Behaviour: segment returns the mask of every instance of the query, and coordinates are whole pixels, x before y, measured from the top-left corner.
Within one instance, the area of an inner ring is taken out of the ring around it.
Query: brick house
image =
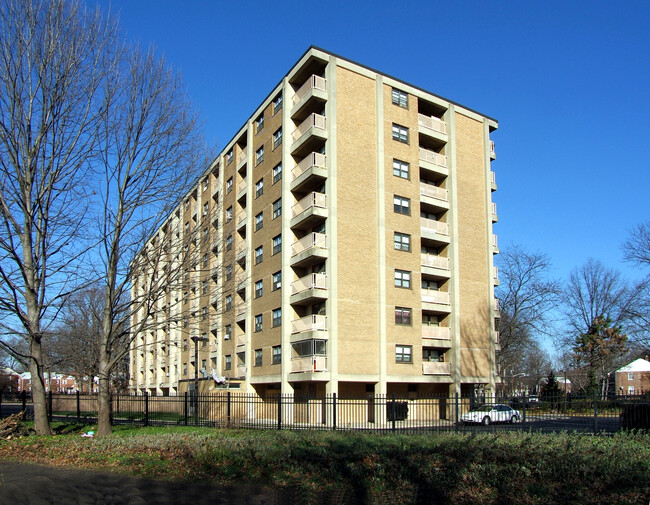
[[[650,391],[650,360],[639,358],[619,369],[615,372],[616,389],[617,395],[633,395],[642,394]]]

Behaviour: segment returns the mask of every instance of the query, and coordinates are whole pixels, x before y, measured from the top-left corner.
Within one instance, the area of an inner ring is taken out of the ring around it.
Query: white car
[[[507,405],[499,404],[495,405],[483,405],[466,413],[461,416],[461,421],[464,423],[480,423],[486,425],[499,422],[515,423],[521,420],[521,413]]]

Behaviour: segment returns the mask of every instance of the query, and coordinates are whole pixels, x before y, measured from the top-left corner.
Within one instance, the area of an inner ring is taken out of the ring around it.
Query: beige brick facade
[[[497,378],[495,369],[494,296],[492,192],[494,187],[490,163],[494,158],[489,133],[498,127],[496,121],[440,97],[317,48],[310,48],[249,118],[154,237],[152,243],[175,243],[180,253],[168,252],[161,268],[166,272],[182,269],[182,280],[167,289],[156,318],[161,327],[135,337],[131,355],[131,386],[134,392],[176,395],[193,388],[197,375],[201,391],[224,387],[219,378],[226,377],[226,387],[261,395],[281,393],[359,395],[378,394],[470,394],[478,390],[491,391]]]

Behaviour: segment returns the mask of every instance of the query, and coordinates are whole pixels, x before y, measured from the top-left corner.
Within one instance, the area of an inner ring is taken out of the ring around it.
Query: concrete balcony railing
[[[246,374],[246,366],[244,365],[237,365],[236,369],[237,371],[237,377],[244,377]]]
[[[314,314],[307,316],[292,321],[292,334],[314,331],[327,331],[327,317],[323,315]]]
[[[500,312],[500,304],[499,299],[495,298],[494,297],[492,307],[495,312]]]
[[[316,75],[312,75],[301,87],[296,93],[293,98],[293,104],[296,104],[305,96],[311,91],[316,89],[321,91],[326,92],[326,79]]]
[[[309,249],[313,248],[326,249],[326,235],[321,233],[312,232],[308,234],[296,242],[292,244],[292,256],[295,256]]]
[[[418,124],[423,127],[443,134],[447,134],[447,126],[445,122],[438,118],[434,116],[426,116],[422,114],[418,114]]]
[[[246,219],[247,214],[248,213],[244,210],[237,214],[237,218],[236,220],[237,226],[241,225]]]
[[[419,150],[419,159],[423,161],[428,162],[441,167],[447,168],[447,157],[443,155],[427,149],[420,147]]]
[[[421,266],[436,268],[444,270],[449,270],[449,258],[428,254],[421,254]]]
[[[303,198],[297,203],[292,207],[292,216],[295,217],[307,210],[311,208],[326,208],[326,195],[322,193],[312,192]]]
[[[237,161],[238,166],[240,166],[245,162],[247,158],[247,154],[246,150],[243,150],[239,153],[238,158],[238,163]]]
[[[449,227],[448,223],[446,223],[426,218],[421,218],[421,228],[432,231],[439,234],[444,235],[449,235]]]
[[[326,128],[326,117],[315,113],[312,113],[303,121],[293,133],[293,140],[296,141],[311,128],[315,128],[323,130],[327,129]]]
[[[296,294],[312,289],[319,289],[326,290],[326,274],[318,273],[313,273],[299,279],[292,284],[292,294]]]
[[[315,167],[325,169],[326,167],[326,156],[323,154],[312,152],[306,157],[292,170],[292,174],[294,179],[298,177],[309,169]]]
[[[491,171],[490,174],[491,179],[491,183],[492,185],[496,186],[496,173],[493,171]]]
[[[246,344],[246,336],[245,334],[241,334],[236,336],[236,346],[242,346]]]
[[[491,155],[495,155],[495,145],[494,141],[490,141],[490,153]]]
[[[425,196],[448,202],[448,192],[446,189],[440,188],[434,185],[421,183],[420,186],[420,194]]]
[[[496,284],[500,283],[499,282],[499,270],[497,266],[493,266],[493,279]]]
[[[447,362],[422,362],[423,370],[423,374],[428,375],[451,375],[451,363]]]
[[[445,305],[450,305],[450,293],[446,292],[429,289],[421,289],[421,298],[423,302],[440,304]]]
[[[324,356],[313,356],[307,357],[295,358],[291,360],[291,372],[297,373],[304,372],[320,372],[327,371],[327,358]]]
[[[431,326],[423,325],[422,328],[422,338],[434,339],[443,340],[450,340],[451,336],[450,328],[448,327]]]

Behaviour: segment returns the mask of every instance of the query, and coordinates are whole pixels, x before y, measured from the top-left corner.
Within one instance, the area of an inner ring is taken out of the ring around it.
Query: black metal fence
[[[302,430],[349,430],[383,432],[473,431],[498,430],[529,430],[547,432],[568,431],[572,432],[613,433],[623,429],[650,429],[650,402],[647,396],[623,396],[610,399],[571,395],[532,401],[524,397],[509,400],[430,396],[367,395],[359,397],[331,395],[315,397],[277,394],[268,397],[225,390],[219,390],[205,395],[186,394],[179,396],[113,396],[111,403],[113,424],[194,426]],[[48,394],[48,410],[51,420],[84,423],[97,422],[98,399],[96,395],[70,395]],[[29,399],[3,398],[0,402],[0,417],[5,417],[22,409],[31,413]]]

